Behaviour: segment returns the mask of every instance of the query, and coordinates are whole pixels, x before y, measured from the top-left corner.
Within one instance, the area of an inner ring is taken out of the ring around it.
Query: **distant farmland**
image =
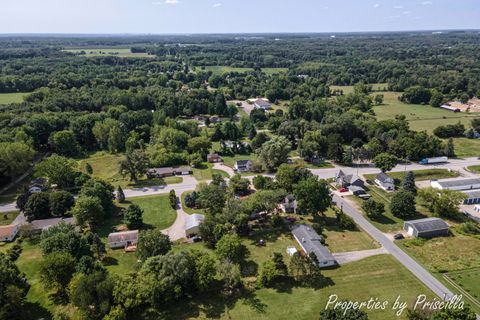
[[[116,56],[126,58],[152,58],[156,56],[145,53],[132,53],[130,48],[70,48],[62,51],[76,54],[80,54],[84,55],[88,57],[105,56]]]
[[[0,105],[4,104],[17,103],[23,102],[23,98],[30,93],[1,93],[0,96]]]

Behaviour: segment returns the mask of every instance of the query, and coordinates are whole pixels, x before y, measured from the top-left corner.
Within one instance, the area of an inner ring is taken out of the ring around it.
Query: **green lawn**
[[[0,105],[4,104],[19,103],[23,102],[23,98],[31,93],[1,93],[0,96]]]
[[[448,277],[451,279],[463,289],[480,302],[480,268],[474,268],[472,269],[468,269],[460,271],[450,272],[448,273]]]
[[[475,165],[477,166],[471,166],[467,167],[468,170],[475,173],[480,173],[480,165]]]
[[[211,180],[212,178],[212,174],[214,173],[222,175],[222,177],[227,178],[229,177],[227,173],[225,171],[221,170],[213,169],[213,164],[211,163],[205,163],[203,167],[201,168],[194,168],[193,170],[193,174],[195,178],[199,181],[204,181]]]
[[[244,73],[249,72],[255,70],[252,68],[233,67],[227,66],[206,66],[204,67],[197,67],[196,70],[200,70],[211,71],[213,74],[220,75],[227,73],[233,72]],[[286,73],[288,70],[288,68],[262,68],[262,71],[270,75],[280,73]]]
[[[433,169],[415,170],[413,171],[416,181],[421,181],[439,179],[454,178],[459,176],[458,172],[454,171],[449,171],[446,169],[440,169],[437,168]],[[395,179],[395,184],[398,186],[404,178],[407,172],[388,172],[389,176]],[[376,174],[365,174],[365,178],[373,181],[375,180]]]
[[[131,198],[127,199],[128,203],[122,204],[122,207],[128,207],[129,203],[133,203],[138,205],[144,210],[143,217],[143,221],[145,225],[155,228],[164,229],[170,227],[174,222],[176,218],[176,211],[170,206],[168,194],[160,194],[162,195],[157,195],[145,197],[139,197]]]
[[[0,213],[0,226],[4,225],[8,225],[17,217],[19,213],[18,211],[16,211],[12,212]]]
[[[183,210],[188,214],[192,214],[197,213],[203,214],[206,212],[202,209],[194,209],[190,208],[185,205],[185,196],[188,194],[193,192],[193,190],[189,190],[191,191],[186,191],[181,194],[181,202]]]
[[[107,56],[116,56],[124,58],[133,58],[131,57],[140,58],[152,58],[156,56],[145,53],[132,53],[130,48],[97,48],[91,47],[93,48],[71,48],[63,50],[63,51],[72,53],[77,54],[84,52],[86,57]]]
[[[455,138],[454,140],[454,144],[455,152],[458,157],[476,157],[480,156],[480,139]]]
[[[342,90],[344,95],[349,94],[354,92],[354,86],[345,86],[331,85],[329,86],[331,91],[338,90]],[[371,84],[372,88],[372,91],[376,92],[377,91],[386,91],[388,87],[388,84],[386,83],[374,83],[376,84]]]
[[[373,109],[379,120],[394,119],[396,115],[404,115],[409,122],[411,130],[421,131],[425,130],[430,133],[438,126],[449,124],[454,124],[459,121],[465,125],[468,128],[472,119],[480,117],[480,115],[461,113],[456,113],[443,109],[424,105],[406,104],[398,100],[398,97],[402,94],[395,92],[384,92],[384,103],[379,106],[375,106]]]
[[[292,161],[296,164],[301,165],[307,168],[312,169],[321,169],[334,168],[334,166],[329,162],[323,162],[319,164],[314,164],[308,163],[302,159],[300,158],[296,159],[295,159]]]
[[[86,163],[89,163],[93,169],[93,177],[97,177],[111,183],[116,188],[119,184],[123,189],[145,187],[181,183],[184,179],[178,176],[171,177],[167,177],[163,179],[147,179],[146,177],[142,177],[139,182],[135,184],[129,181],[128,177],[123,177],[119,172],[119,165],[124,156],[121,154],[112,154],[105,152],[97,152],[84,159],[78,160],[79,167],[84,173]]]

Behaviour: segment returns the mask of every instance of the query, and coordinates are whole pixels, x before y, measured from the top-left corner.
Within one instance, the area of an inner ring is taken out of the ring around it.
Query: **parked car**
[[[203,239],[199,236],[194,236],[190,239],[194,242],[199,242]]]
[[[395,241],[396,240],[400,240],[404,239],[404,235],[400,233],[396,234],[394,236]]]
[[[372,185],[373,185],[373,182],[369,179],[367,179],[366,182],[367,184]]]
[[[343,187],[339,190],[339,192],[344,193],[349,191],[347,188]]]

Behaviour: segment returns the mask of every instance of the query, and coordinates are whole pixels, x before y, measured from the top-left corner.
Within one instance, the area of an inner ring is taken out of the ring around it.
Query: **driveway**
[[[185,227],[186,220],[189,215],[184,211],[181,205],[181,201],[177,201],[177,217],[175,221],[172,226],[163,230],[162,229],[162,233],[170,237],[170,241],[175,241],[186,238]],[[178,195],[179,197],[182,195]]]
[[[235,175],[235,171],[230,167],[225,165],[222,163],[215,163],[214,162],[213,169],[220,170],[225,172],[231,177]]]
[[[338,264],[342,265],[348,263],[364,259],[368,257],[369,257],[382,254],[388,254],[388,252],[385,248],[381,247],[381,248],[369,250],[365,250],[349,252],[335,253],[333,255],[338,263]]]
[[[345,213],[352,217],[357,224],[373,238],[382,245],[385,250],[393,256],[409,270],[431,290],[441,298],[447,300],[453,297],[453,293],[444,285],[403,251],[379,230],[375,227],[358,211],[346,200],[334,194],[333,199],[339,207],[341,207]]]
[[[232,101],[227,101],[227,104],[234,103],[234,104],[241,103],[241,106],[239,108],[243,109],[247,114],[248,115],[250,115],[251,111],[254,109],[253,104],[250,104],[245,101],[235,100],[230,100]]]

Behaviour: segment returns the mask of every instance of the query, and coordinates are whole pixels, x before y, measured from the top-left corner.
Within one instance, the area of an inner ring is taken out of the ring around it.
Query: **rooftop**
[[[188,216],[185,222],[185,229],[187,229],[187,230],[192,228],[197,227],[204,221],[205,217],[204,215],[200,214],[193,214],[189,216]]]
[[[108,242],[112,242],[125,241],[137,240],[139,231],[137,230],[131,230],[129,231],[125,231],[121,232],[111,233],[108,235]]]
[[[74,225],[76,220],[72,217],[68,217],[66,218],[55,218],[47,219],[35,220],[30,223],[30,228],[33,230],[45,230],[60,223],[61,222],[65,222],[65,223]]]
[[[316,231],[309,226],[303,224],[299,224],[292,227],[292,233],[299,243],[308,254],[312,252],[315,254],[321,265],[325,262],[334,262],[335,259],[328,249],[328,248],[321,244],[322,237],[318,235]]]
[[[386,174],[382,172],[380,173],[376,176],[376,179],[382,182],[393,182],[393,178],[392,178]]]
[[[0,238],[9,237],[13,234],[15,230],[18,226],[16,225],[14,225],[10,224],[12,225],[0,226]]]
[[[468,186],[478,184],[480,184],[480,178],[465,178],[461,179],[449,179],[439,180],[436,182],[444,188],[447,188],[464,186]]]
[[[431,218],[427,218],[415,220],[405,221],[405,224],[411,225],[414,228],[419,232],[431,231],[448,229],[449,227],[447,223],[441,219],[440,218],[430,217]]]

